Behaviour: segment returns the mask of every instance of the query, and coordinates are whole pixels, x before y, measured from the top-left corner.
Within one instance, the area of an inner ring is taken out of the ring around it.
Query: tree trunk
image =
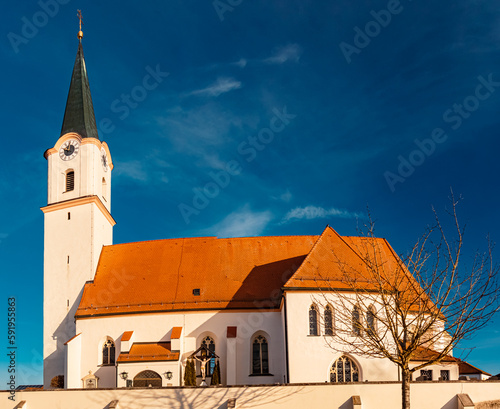
[[[411,375],[409,371],[409,368],[402,368],[402,409],[410,409],[410,381]]]

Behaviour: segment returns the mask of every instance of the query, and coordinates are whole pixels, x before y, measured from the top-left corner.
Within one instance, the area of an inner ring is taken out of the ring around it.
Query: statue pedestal
[[[204,379],[200,385],[201,386],[208,386],[206,382],[205,381]]]

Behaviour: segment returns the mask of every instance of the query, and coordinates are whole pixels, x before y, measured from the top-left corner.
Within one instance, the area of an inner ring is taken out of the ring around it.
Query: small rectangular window
[[[200,295],[200,289],[193,289],[193,295],[198,296]]]
[[[70,257],[68,254],[67,259],[67,264],[71,263],[70,262]]]
[[[427,381],[432,381],[432,370],[421,370],[420,372],[422,379],[422,380]]]
[[[450,377],[449,370],[441,370],[440,373],[441,376],[440,377],[442,381],[449,381],[450,379]]]
[[[67,307],[69,307],[69,299],[67,299]]]
[[[72,219],[71,218],[71,214],[72,213],[68,212],[68,220]]]

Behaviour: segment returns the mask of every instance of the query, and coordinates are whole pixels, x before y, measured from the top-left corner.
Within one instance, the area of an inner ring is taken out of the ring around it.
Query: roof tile
[[[181,337],[183,328],[181,327],[173,327],[171,335],[171,339],[180,339]]]
[[[171,342],[160,342],[158,343],[134,343],[128,353],[121,353],[117,360],[118,363],[135,362],[166,361],[177,361],[179,358],[179,353],[171,351]]]
[[[140,242],[105,246],[102,251],[94,281],[86,283],[76,317],[177,310],[252,309],[280,308],[280,289],[302,262],[319,236],[283,236],[278,237],[263,237],[218,239],[214,237],[174,239]],[[201,288],[200,296],[193,295],[193,288]]]

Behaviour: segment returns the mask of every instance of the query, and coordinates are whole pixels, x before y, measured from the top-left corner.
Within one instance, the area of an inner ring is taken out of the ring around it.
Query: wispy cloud
[[[238,81],[233,78],[220,77],[212,84],[205,88],[192,91],[187,95],[199,95],[214,96],[216,97],[220,95],[242,87],[242,82]]]
[[[289,211],[284,217],[282,221],[284,223],[290,222],[292,221],[305,219],[308,220],[331,217],[348,218],[353,218],[362,217],[362,214],[354,212],[350,212],[345,210],[333,208],[327,209],[321,207],[313,206],[307,206],[303,207],[297,207]]]
[[[248,62],[246,59],[242,58],[241,59],[235,62],[231,63],[231,65],[237,66],[244,69]]]
[[[272,199],[277,200],[278,200],[289,203],[293,196],[288,188],[285,192],[276,196],[272,196]]]
[[[257,236],[261,234],[273,218],[270,211],[254,212],[246,204],[243,208],[232,213],[227,216],[220,222],[211,228],[211,234],[215,234],[219,237],[236,237]]]
[[[5,233],[0,233],[0,243],[10,235],[6,233]]]
[[[288,45],[278,48],[274,54],[270,57],[263,61],[269,64],[282,64],[288,61],[298,62],[302,53],[301,47],[297,44],[288,44]]]
[[[124,176],[130,178],[134,180],[143,182],[147,181],[148,177],[147,173],[143,166],[143,163],[137,160],[115,163],[117,176]]]

